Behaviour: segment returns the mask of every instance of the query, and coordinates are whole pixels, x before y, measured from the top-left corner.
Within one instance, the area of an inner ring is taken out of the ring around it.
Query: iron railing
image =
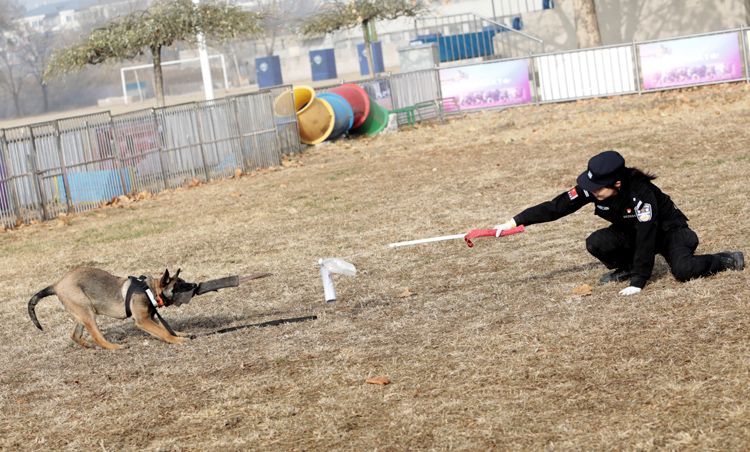
[[[183,185],[193,180],[205,181],[232,176],[238,169],[244,172],[259,168],[279,165],[283,155],[300,151],[300,144],[295,117],[274,115],[274,102],[280,92],[289,90],[288,86],[251,94],[198,103],[190,103],[112,116],[106,112],[7,129],[0,134],[2,157],[0,161],[0,224],[7,228],[24,223],[55,218],[62,213],[82,212],[99,206],[118,196],[145,191],[154,193]]]
[[[100,113],[0,130],[0,225],[10,229],[18,224],[54,218],[60,214],[85,211],[107,202],[116,196],[144,191],[156,192],[182,185],[194,179],[207,180],[232,176],[237,169],[246,171],[280,164],[283,155],[300,151],[301,147],[292,96],[285,95],[291,86],[280,86],[266,91],[211,101],[144,110],[115,116]],[[649,92],[690,86],[750,80],[748,61],[750,28],[740,29],[624,45],[534,55],[523,58],[480,62],[488,70],[522,60],[528,62],[528,83],[531,89],[531,103],[558,102],[584,98]],[[359,82],[378,102],[397,112],[399,125],[437,117],[442,119],[443,114],[461,112],[461,99],[446,96],[438,68],[397,74]],[[669,41],[722,35],[742,55],[732,55],[704,68],[688,54],[688,68],[654,76],[641,67],[641,52],[650,50],[645,45],[658,44],[668,47]],[[686,77],[682,85],[650,86],[643,78],[647,77]],[[720,78],[721,72],[733,71],[730,78]],[[705,77],[716,72],[717,78]]]

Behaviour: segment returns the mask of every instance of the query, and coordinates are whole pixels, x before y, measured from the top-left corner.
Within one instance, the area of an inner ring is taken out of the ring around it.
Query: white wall
[[[597,13],[602,37],[602,45],[609,45],[673,37],[735,28],[746,24],[746,10],[743,0],[596,0]],[[573,0],[555,0],[556,9],[523,13],[524,31],[544,39],[546,51],[577,49],[574,20]]]
[[[735,28],[745,23],[745,0],[596,0],[603,44],[609,45],[686,35]],[[284,82],[288,84],[311,79],[311,73],[308,52],[315,49],[334,48],[339,79],[360,73],[355,44],[362,42],[361,29],[355,28],[315,41],[302,41],[296,37],[283,37],[283,44],[277,44],[275,54],[280,55]],[[524,32],[545,40],[545,52],[576,49],[577,45],[575,34],[572,0],[555,0],[555,9],[528,11],[542,6],[542,0],[494,0],[495,13],[499,16],[518,13],[523,17]],[[378,22],[377,29],[383,45],[384,62],[387,70],[398,71],[399,59],[398,48],[408,45],[409,40],[414,34],[414,19],[403,18],[389,22]],[[493,11],[493,0],[441,0],[432,4],[429,16],[442,16],[469,13],[490,17]]]

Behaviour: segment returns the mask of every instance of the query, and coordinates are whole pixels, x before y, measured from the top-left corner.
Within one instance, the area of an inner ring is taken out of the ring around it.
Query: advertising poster
[[[739,79],[743,78],[742,57],[737,33],[723,34],[680,39],[676,40],[643,44],[639,45],[639,50],[643,89],[650,90]]]
[[[462,110],[482,109],[531,103],[532,99],[531,89],[529,79],[529,59],[516,60],[440,69],[440,81],[443,98],[456,97],[458,106]]]

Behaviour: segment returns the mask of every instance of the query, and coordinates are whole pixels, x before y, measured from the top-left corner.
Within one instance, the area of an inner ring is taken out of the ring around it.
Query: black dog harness
[[[128,288],[125,299],[126,318],[132,317],[131,304],[132,295],[137,292],[145,294],[150,302],[149,307],[149,312],[152,317],[155,315],[168,332],[173,336],[178,336],[158,312],[158,308],[166,305],[162,300],[160,296],[157,299],[145,281],[146,277],[143,275],[137,278],[133,276],[129,276],[130,285]]]

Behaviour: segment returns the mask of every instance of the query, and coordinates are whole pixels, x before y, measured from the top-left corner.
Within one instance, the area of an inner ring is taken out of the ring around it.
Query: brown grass
[[[525,234],[499,239],[479,239],[472,250],[460,240],[390,251],[386,243],[490,227],[528,206],[568,189],[593,152],[617,147],[631,163],[659,174],[658,183],[687,215],[702,241],[699,252],[750,248],[747,176],[750,172],[748,84],[733,84],[681,91],[488,112],[369,139],[345,140],[308,150],[280,169],[166,193],[152,199],[0,234],[0,302],[2,362],[0,368],[0,449],[138,450],[517,449],[747,449],[750,444],[750,336],[748,271],[727,273],[678,284],[659,258],[655,277],[642,294],[624,299],[616,294],[624,285],[594,286],[604,268],[585,252],[585,235],[604,225],[587,209],[558,222],[530,227]],[[194,281],[269,270],[275,276],[197,298],[188,306],[162,311],[176,328],[203,335],[181,347],[151,339],[127,321],[99,319],[107,338],[129,346],[120,352],[80,349],[68,337],[73,324],[53,296],[36,307],[45,332],[36,331],[25,313],[28,297],[80,264],[95,265],[121,275],[151,273],[182,267],[184,277]],[[357,278],[336,277],[339,302],[325,305],[316,263],[318,257],[344,257],[359,267]],[[220,328],[316,314],[318,320],[205,335]],[[366,378],[388,375],[389,386],[365,384]],[[574,287],[592,283],[592,296],[576,296]]]

